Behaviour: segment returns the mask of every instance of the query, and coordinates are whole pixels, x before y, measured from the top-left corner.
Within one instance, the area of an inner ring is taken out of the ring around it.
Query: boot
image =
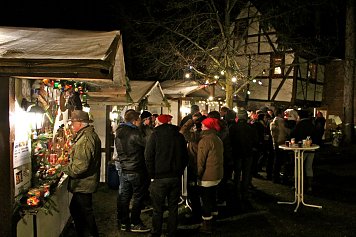
[[[212,219],[208,220],[203,220],[201,228],[200,227],[199,232],[208,234],[212,234],[213,232],[212,223]]]
[[[305,177],[307,178],[306,182],[307,180],[306,185],[307,183],[307,192],[312,192],[312,189],[313,177]]]

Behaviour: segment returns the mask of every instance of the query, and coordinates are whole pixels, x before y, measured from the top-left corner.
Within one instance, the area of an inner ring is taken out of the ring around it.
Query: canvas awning
[[[118,100],[117,96],[118,92],[113,90],[112,93],[108,93],[105,95],[103,95],[99,92],[88,92],[89,100],[88,98],[89,103],[92,102],[109,104],[116,105],[138,105],[142,100],[146,100],[145,103],[148,106],[156,106],[163,107],[168,105],[165,99],[165,96],[159,82],[157,81],[128,81],[127,84],[128,84],[127,88],[126,97],[120,97]]]
[[[168,97],[166,98],[174,99],[188,97],[193,97],[197,98],[206,99],[211,95],[214,95],[214,97],[225,98],[225,91],[222,90],[220,86],[216,85],[203,85],[195,81],[186,81],[172,80],[169,80],[162,82],[161,85],[163,89],[163,93]]]
[[[108,90],[118,90],[119,93],[125,93],[125,71],[122,40],[122,34],[118,31],[103,32],[93,31],[86,31],[61,29],[28,28],[6,27],[0,27],[0,76],[33,79],[39,79],[46,78],[60,80],[82,80],[96,82],[100,81],[100,86],[97,90],[103,94]]]
[[[147,105],[150,106],[167,106],[165,99],[165,96],[162,90],[160,83],[157,81],[131,81],[129,82],[131,90],[129,94],[132,99],[134,104],[139,104],[143,99],[147,99]]]

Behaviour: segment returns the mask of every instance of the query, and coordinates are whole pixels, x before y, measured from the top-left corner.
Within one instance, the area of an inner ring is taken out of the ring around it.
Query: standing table
[[[309,207],[313,207],[321,209],[323,207],[322,206],[307,204],[304,201],[304,181],[303,183],[304,177],[304,170],[303,166],[304,162],[304,152],[307,151],[313,151],[319,148],[321,148],[317,145],[313,144],[309,147],[305,147],[291,146],[280,145],[279,148],[285,150],[289,150],[294,152],[295,166],[294,170],[295,174],[294,173],[295,179],[295,198],[293,202],[278,202],[278,204],[297,204],[296,208],[295,208],[294,212],[297,212],[300,202],[304,205]]]

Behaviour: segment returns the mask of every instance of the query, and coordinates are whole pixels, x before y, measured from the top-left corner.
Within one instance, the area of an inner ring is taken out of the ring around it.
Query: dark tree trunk
[[[354,129],[354,96],[355,60],[355,13],[354,0],[347,0],[346,13],[346,18],[345,41],[345,67],[344,90],[344,123],[345,143],[349,144],[353,141]]]

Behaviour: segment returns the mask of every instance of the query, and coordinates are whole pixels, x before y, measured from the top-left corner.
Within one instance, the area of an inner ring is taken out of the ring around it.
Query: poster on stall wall
[[[13,163],[13,167],[15,168],[24,164],[30,163],[31,161],[31,144],[30,140],[24,140],[22,141],[16,141],[14,142]]]
[[[15,190],[15,197],[20,194],[29,189],[31,184],[31,164],[29,163],[22,165],[14,169]]]

